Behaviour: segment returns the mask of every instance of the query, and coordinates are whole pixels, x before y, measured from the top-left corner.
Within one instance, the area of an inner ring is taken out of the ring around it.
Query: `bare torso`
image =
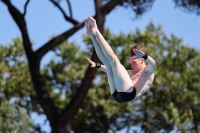
[[[133,71],[135,70],[129,70],[127,71],[132,81],[133,85],[136,89],[136,95],[137,97],[140,96],[146,92],[151,86],[154,79],[154,73],[150,73],[148,72],[144,69],[143,69],[138,72]]]

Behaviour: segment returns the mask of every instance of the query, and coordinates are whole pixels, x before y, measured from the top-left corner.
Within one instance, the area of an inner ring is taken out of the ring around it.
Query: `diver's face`
[[[131,57],[130,56],[130,61],[131,67],[135,70],[141,69],[140,68],[142,63],[142,59],[137,57],[136,55]]]

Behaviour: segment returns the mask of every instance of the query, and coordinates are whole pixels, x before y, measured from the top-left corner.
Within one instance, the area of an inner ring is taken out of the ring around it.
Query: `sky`
[[[152,8],[138,19],[134,20],[134,14],[132,14],[131,10],[125,10],[119,6],[109,14],[106,18],[105,27],[110,29],[112,33],[118,34],[122,32],[126,33],[135,32],[136,27],[143,31],[144,31],[146,26],[152,21],[156,25],[160,24],[163,28],[163,30],[169,37],[172,33],[177,37],[183,39],[183,44],[200,50],[200,17],[193,13],[187,13],[178,8],[175,8],[175,5],[172,0],[156,0]],[[73,27],[73,25],[65,21],[62,15],[58,9],[54,8],[53,4],[46,0],[39,1],[41,2],[34,1],[30,1],[27,10],[26,18],[29,36],[33,43],[33,47],[36,49],[40,47],[48,41],[52,35],[58,35],[69,29]],[[12,42],[12,38],[19,37],[21,38],[21,34],[17,26],[11,17],[5,5],[0,1],[0,14],[1,18],[0,23],[0,44],[6,45]],[[77,21],[82,22],[86,19],[87,16],[92,16],[96,13],[94,11],[93,0],[73,0],[71,1],[73,16]],[[72,36],[69,40],[71,42],[75,42],[81,45],[82,43],[82,35],[86,34],[85,31],[85,27],[84,27]],[[12,0],[12,3],[23,13],[23,6],[26,0]],[[45,119],[45,116],[38,116],[34,113],[32,117],[35,123],[41,123],[42,119]],[[48,132],[50,131],[48,124],[43,125],[44,129]],[[42,60],[44,63],[50,55],[48,52]],[[67,4],[62,0],[62,6],[67,8]],[[67,10],[65,11],[69,14]]]

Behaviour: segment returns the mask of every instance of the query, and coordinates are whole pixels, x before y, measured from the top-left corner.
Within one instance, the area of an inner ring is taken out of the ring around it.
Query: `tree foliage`
[[[1,89],[0,87],[1,96],[9,100],[14,97],[16,98],[15,103],[29,110],[32,104],[29,97],[32,95],[35,95],[31,81],[31,80],[28,68],[28,64],[23,48],[22,41],[18,38],[14,39],[13,38],[13,42],[4,46],[5,45],[0,45],[0,54],[1,52],[0,65],[1,69],[0,70],[0,77]]]
[[[197,13],[195,14],[200,15],[200,1],[198,0],[173,0],[175,3],[176,7],[180,8],[187,12],[193,13]]]
[[[17,105],[11,105],[5,100],[1,100],[0,111],[0,128],[0,132],[3,133],[24,133],[29,131],[30,133],[32,126],[32,122],[28,115],[26,110],[22,108]]]

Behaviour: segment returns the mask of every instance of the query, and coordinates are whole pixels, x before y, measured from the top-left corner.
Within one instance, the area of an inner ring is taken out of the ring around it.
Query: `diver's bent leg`
[[[119,61],[117,57],[117,60],[116,58],[112,64],[110,63],[112,67],[114,80],[115,85],[118,92],[127,92],[129,93],[133,91],[133,84],[131,79],[127,71],[124,67]]]
[[[95,37],[100,46],[103,53],[108,60],[111,61],[113,60],[114,57],[115,59],[115,55],[112,49],[105,39],[104,38],[98,30],[95,34]]]
[[[110,91],[112,95],[116,89],[114,82],[113,74],[112,72],[112,68],[109,61],[108,60],[103,53],[100,46],[99,45],[96,39],[97,38],[92,37],[93,44],[96,52],[99,58],[106,67],[106,69],[108,80],[109,85],[110,87]]]
[[[96,50],[97,54],[106,67],[108,67],[108,71],[107,73],[110,86],[110,87],[113,85],[115,89],[119,92],[127,92],[129,93],[133,91],[133,87],[132,82],[129,75],[128,74],[126,70],[121,64],[119,60],[109,45],[102,36],[103,35],[99,34],[98,37],[92,37],[93,42]],[[115,93],[114,92],[114,90],[112,87],[111,89],[111,94]],[[109,62],[109,63],[106,62],[110,61]],[[114,79],[114,84],[113,82]],[[110,66],[109,64],[110,62]],[[103,55],[105,56],[102,56]],[[104,58],[101,58],[102,57]]]
[[[107,63],[105,64],[106,65],[106,68],[107,70],[106,70],[108,81],[110,87],[110,92],[112,96],[113,93],[116,91],[116,86],[115,85],[111,66],[108,61],[108,64]],[[109,65],[108,65],[109,64]]]
[[[94,38],[96,38],[97,43],[99,44],[102,51],[105,56],[109,61],[111,66],[114,80],[115,86],[118,92],[132,92],[133,89],[131,88],[133,87],[132,82],[129,75],[128,74],[126,70],[121,64],[118,58],[114,53],[112,49],[108,43],[106,41],[99,31],[97,31]]]
[[[97,54],[97,55],[104,65],[110,65],[108,62],[108,60],[105,56],[101,49],[101,48],[98,43],[95,37],[92,37],[92,41],[96,52]]]

